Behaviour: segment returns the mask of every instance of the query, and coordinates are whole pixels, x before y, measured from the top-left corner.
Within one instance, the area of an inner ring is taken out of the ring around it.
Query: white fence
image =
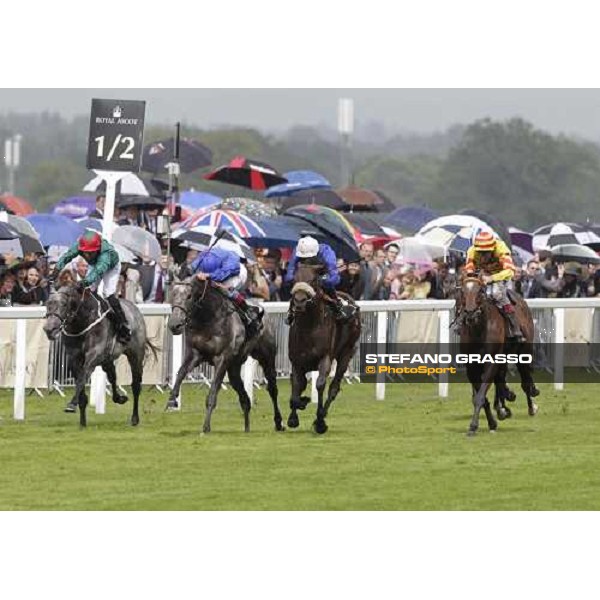
[[[364,301],[358,303],[361,309],[363,326],[361,342],[385,343],[389,340],[396,341],[394,337],[398,320],[403,314],[428,313],[435,316],[430,325],[437,319],[435,341],[445,344],[456,339],[450,328],[451,319],[454,308],[454,300],[404,300],[400,301]],[[582,298],[578,299],[537,299],[527,301],[534,315],[537,341],[555,346],[551,357],[556,389],[564,389],[562,379],[564,359],[559,346],[565,342],[565,311],[572,309],[586,309],[587,321],[594,324],[590,328],[587,341],[600,341],[600,310],[600,298]],[[46,313],[45,306],[30,307],[0,307],[0,320],[16,320],[14,363],[14,419],[23,420],[25,415],[26,362],[27,344],[27,320],[44,318]],[[274,322],[278,345],[277,370],[282,377],[288,374],[290,366],[287,357],[287,328],[283,323],[288,307],[287,302],[263,303],[267,317]],[[182,362],[183,336],[166,338],[167,357],[165,364],[165,377],[171,385]],[[100,380],[92,383],[91,403],[96,406],[96,412],[104,413],[104,383]],[[160,304],[137,305],[145,316],[162,316],[167,318],[171,311],[170,305]],[[252,396],[256,373],[256,362],[249,358],[244,368],[244,380],[247,391]],[[448,397],[448,378],[441,377],[438,382],[438,393],[440,397]],[[386,385],[383,381],[375,385],[375,398],[382,401],[385,397]],[[210,378],[211,369],[203,366],[194,379],[207,382]],[[356,357],[350,370],[355,374],[358,370],[358,357]],[[313,373],[312,390],[314,399],[316,377]]]

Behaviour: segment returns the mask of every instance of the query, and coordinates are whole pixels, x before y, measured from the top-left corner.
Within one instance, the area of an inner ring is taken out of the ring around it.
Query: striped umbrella
[[[224,229],[242,238],[249,237],[264,237],[265,233],[255,221],[247,216],[231,210],[218,209],[216,210],[199,210],[181,224],[181,228],[189,229],[201,225]]]

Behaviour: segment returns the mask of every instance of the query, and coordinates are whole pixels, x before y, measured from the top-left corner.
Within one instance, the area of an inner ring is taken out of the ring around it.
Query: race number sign
[[[87,167],[93,170],[116,171],[139,172],[141,163],[145,106],[145,101],[92,99],[92,103],[87,158]]]

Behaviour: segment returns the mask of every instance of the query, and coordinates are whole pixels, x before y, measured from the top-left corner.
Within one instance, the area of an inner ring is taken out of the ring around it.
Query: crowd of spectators
[[[452,298],[463,267],[459,257],[453,257],[452,262],[434,261],[426,265],[404,264],[399,259],[399,247],[395,242],[378,249],[369,241],[360,244],[360,260],[347,262],[338,258],[340,278],[338,290],[346,293],[356,300],[403,300]],[[549,251],[540,251],[525,265],[516,266],[513,288],[525,298],[600,296],[600,270],[594,265],[582,265],[574,263],[557,264]],[[123,263],[119,291],[120,296],[137,303],[163,303],[166,299],[168,281],[188,273],[187,268],[197,256],[197,251],[176,248],[175,257],[164,254],[159,262],[141,260],[135,264]],[[13,256],[0,254],[0,305],[44,305],[49,293],[48,276],[54,265],[48,257],[32,254],[19,259]],[[246,288],[247,296],[265,301],[289,301],[290,290],[285,281],[286,262],[282,251],[274,249],[255,249],[256,263],[246,265],[248,274]],[[156,214],[133,207],[115,211],[115,223],[140,226],[156,234]],[[72,280],[78,281],[84,278],[88,267],[83,258],[76,258],[69,267]],[[99,195],[93,217],[103,218],[104,197]],[[165,239],[158,236],[164,246]]]

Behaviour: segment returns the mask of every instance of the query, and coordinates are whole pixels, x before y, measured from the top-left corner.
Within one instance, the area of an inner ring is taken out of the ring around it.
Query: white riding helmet
[[[306,236],[301,238],[298,243],[296,250],[296,256],[299,258],[311,258],[317,256],[319,251],[319,244],[317,240],[310,236]]]

